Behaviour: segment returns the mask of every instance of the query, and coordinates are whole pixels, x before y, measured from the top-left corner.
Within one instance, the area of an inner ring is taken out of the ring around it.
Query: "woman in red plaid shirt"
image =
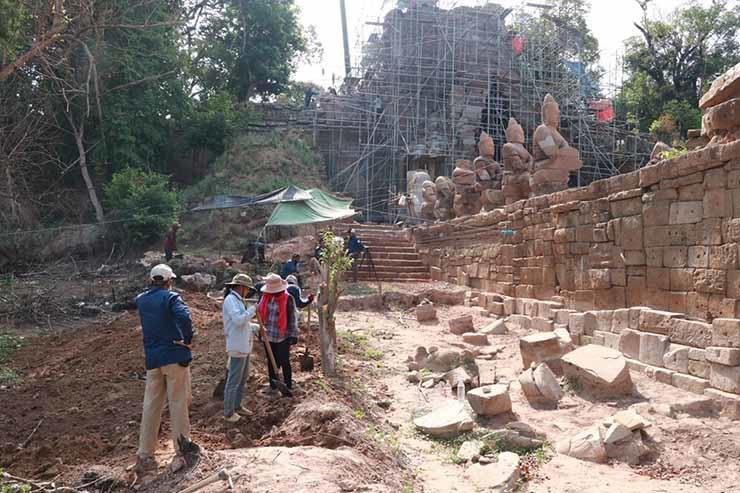
[[[271,273],[264,278],[264,284],[261,289],[262,294],[258,308],[259,315],[266,329],[267,337],[276,361],[277,366],[282,370],[285,385],[292,390],[292,370],[290,362],[290,347],[298,342],[299,332],[296,306],[292,296],[287,293],[288,283],[277,274]],[[274,382],[279,377],[274,372],[272,366],[268,365],[270,388],[265,391],[269,394],[274,394],[277,390]]]

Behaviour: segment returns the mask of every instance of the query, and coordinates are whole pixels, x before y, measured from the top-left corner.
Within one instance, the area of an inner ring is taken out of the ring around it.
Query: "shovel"
[[[257,318],[260,328],[260,332],[269,361],[275,375],[279,375],[279,371],[269,341],[267,337],[267,333],[260,316],[257,313]],[[270,381],[271,385],[275,385],[282,395],[290,397],[292,396],[292,392],[284,383],[277,379],[271,379]]]

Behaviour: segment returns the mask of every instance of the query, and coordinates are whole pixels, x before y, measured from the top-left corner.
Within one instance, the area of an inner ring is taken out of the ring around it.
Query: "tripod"
[[[374,280],[377,282],[378,278],[374,262],[371,255],[369,248],[364,248],[364,249],[359,256],[359,262],[354,262],[353,269],[353,274],[354,282],[357,282],[357,273],[360,268],[367,262],[370,267],[371,272]]]

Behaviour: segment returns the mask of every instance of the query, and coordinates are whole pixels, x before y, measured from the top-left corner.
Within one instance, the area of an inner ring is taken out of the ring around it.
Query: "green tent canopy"
[[[317,189],[307,190],[311,197],[307,200],[281,202],[276,205],[268,221],[266,226],[291,226],[331,221],[353,217],[357,213],[351,207],[352,199],[341,199]]]

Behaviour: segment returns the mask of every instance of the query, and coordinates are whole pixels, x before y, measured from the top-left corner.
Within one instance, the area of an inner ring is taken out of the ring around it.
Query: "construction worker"
[[[283,266],[281,274],[282,278],[285,279],[291,275],[298,276],[299,269],[300,265],[300,255],[296,253],[292,255],[292,256],[290,261],[286,262]]]
[[[177,232],[180,228],[180,224],[176,222],[171,227],[166,234],[163,247],[166,261],[169,262],[173,257],[173,252],[177,250],[176,239],[177,241]]]
[[[171,433],[176,455],[169,467],[175,473],[187,464],[179,451],[178,438],[190,439],[190,427],[188,407],[191,399],[191,379],[189,366],[192,359],[192,343],[194,334],[190,313],[179,294],[171,290],[173,278],[177,277],[167,264],[159,264],[152,268],[150,275],[150,287],[135,299],[142,328],[145,357],[146,379],[139,445],[135,470],[139,474],[158,467],[154,457],[161,420],[162,411],[166,401],[169,408]]]
[[[295,275],[290,275],[286,278],[287,284],[288,282],[287,292],[293,297],[295,304],[298,309],[302,309],[306,307],[312,303],[314,299],[314,294],[309,294],[305,300],[302,297],[301,289],[298,284],[298,280]]]
[[[228,374],[224,390],[224,420],[233,423],[238,422],[242,415],[251,415],[250,411],[240,405],[244,395],[244,389],[249,376],[250,358],[252,347],[253,336],[259,333],[259,325],[250,323],[256,312],[256,303],[248,306],[246,300],[255,293],[251,278],[245,274],[238,274],[225,286],[223,309],[224,332],[226,341],[226,349],[229,357]]]

